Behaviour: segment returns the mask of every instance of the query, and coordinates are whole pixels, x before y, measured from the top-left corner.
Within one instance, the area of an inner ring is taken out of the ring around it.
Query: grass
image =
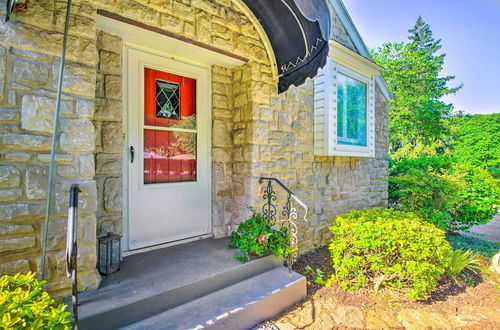
[[[452,234],[448,234],[447,239],[450,244],[454,249],[471,250],[489,258],[493,257],[500,249],[500,245],[498,242],[496,243],[490,241],[468,236],[462,235]]]

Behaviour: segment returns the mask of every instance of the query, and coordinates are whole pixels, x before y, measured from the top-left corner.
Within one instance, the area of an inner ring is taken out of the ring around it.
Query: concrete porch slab
[[[227,248],[228,239],[206,239],[175,246],[134,255],[124,258],[120,271],[114,273],[107,277],[103,277],[101,287],[95,291],[82,293],[79,297],[80,304],[79,308],[80,328],[85,329],[113,329],[131,324],[224,288],[266,272],[282,265],[282,260],[271,256],[255,259],[243,265],[232,257],[236,251]]]

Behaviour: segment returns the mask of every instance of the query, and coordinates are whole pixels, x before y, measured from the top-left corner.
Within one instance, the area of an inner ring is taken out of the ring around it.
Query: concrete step
[[[120,271],[103,278],[103,282],[98,290],[79,294],[79,324],[81,329],[116,329],[147,318],[167,310],[266,272],[282,265],[282,259],[271,256],[254,259],[247,263],[243,264],[233,258],[235,251],[227,248],[227,239],[218,240],[207,239],[130,256],[124,259]]]
[[[233,330],[244,329],[249,329],[260,323],[277,315],[293,304],[303,299],[306,295],[306,281],[305,277],[289,270],[282,266],[215,292],[190,302],[158,314],[149,318],[123,328],[127,330],[150,329],[220,329],[229,329]]]

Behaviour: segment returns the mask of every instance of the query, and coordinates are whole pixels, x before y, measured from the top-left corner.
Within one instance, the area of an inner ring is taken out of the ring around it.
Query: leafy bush
[[[451,130],[451,137],[449,143],[453,151],[453,155],[460,161],[474,164],[480,166],[487,166],[491,168],[500,168],[500,153],[497,151],[500,144],[500,113],[494,113],[496,114],[482,115],[453,116],[448,119]]]
[[[234,255],[235,259],[247,263],[250,259],[250,254],[254,254],[258,256],[265,256],[271,254],[287,257],[288,255],[296,250],[297,246],[291,246],[291,237],[286,226],[277,230],[272,228],[272,222],[261,215],[257,213],[253,213],[251,217],[245,221],[241,223],[236,231],[232,233],[228,246],[230,248],[236,248],[241,252]]]
[[[5,329],[71,329],[70,313],[65,311],[67,306],[62,304],[56,307],[53,306],[54,300],[44,291],[42,287],[45,282],[36,280],[35,273],[30,272],[25,275],[21,274],[17,274],[13,276],[5,275],[0,278],[0,328]]]
[[[422,157],[417,159],[405,160],[395,163],[391,166],[389,184],[389,202],[392,208],[400,210],[415,212],[428,221],[441,228],[449,231],[466,230],[474,225],[486,223],[496,214],[500,206],[500,190],[495,181],[485,169],[465,163],[458,163],[447,157]]]
[[[451,247],[447,242],[443,231],[424,221],[413,213],[409,213],[387,209],[373,209],[361,211],[354,211],[337,217],[330,229],[333,235],[329,248],[333,264],[334,273],[331,279],[337,282],[345,289],[353,289],[370,285],[377,289],[382,286],[408,290],[407,294],[410,298],[415,300],[424,298],[436,288],[438,279],[445,273],[445,267],[451,251]]]
[[[474,237],[467,236],[463,235],[453,234],[448,234],[447,239],[450,244],[454,249],[471,250],[489,258],[493,257],[495,254],[500,252],[500,243],[496,243]]]
[[[453,281],[458,284],[458,277],[464,269],[468,269],[473,272],[477,274],[481,269],[481,260],[478,254],[470,250],[464,250],[458,249],[452,251],[446,265],[446,273],[449,277]]]

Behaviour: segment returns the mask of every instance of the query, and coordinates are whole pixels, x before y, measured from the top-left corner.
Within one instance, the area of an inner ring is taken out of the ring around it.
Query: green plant
[[[445,266],[452,248],[447,242],[443,231],[424,221],[415,214],[393,210],[376,208],[371,210],[353,211],[337,217],[331,228],[332,238],[329,246],[334,272],[331,279],[337,282],[343,289],[354,289],[366,286],[371,286],[376,290],[382,286],[408,290],[406,295],[415,300],[424,298],[436,288],[438,279],[445,273]]]
[[[13,276],[5,275],[0,278],[0,329],[71,329],[70,313],[66,311],[66,305],[62,304],[53,307],[54,301],[43,289],[44,281],[37,281],[35,273],[30,272],[25,275],[21,274],[17,274]]]
[[[500,208],[500,190],[495,180],[486,169],[462,162],[454,164],[454,171],[456,176],[463,178],[464,186],[461,190],[457,192],[459,201],[451,211],[452,217],[451,230],[468,230],[471,226],[486,223],[490,221]]]
[[[329,285],[329,281],[324,279],[325,274],[326,273],[319,268],[316,268],[316,270],[313,270],[311,266],[307,265],[304,270],[304,274],[306,275],[310,275],[313,279],[315,283],[322,285]]]
[[[481,260],[478,254],[470,250],[464,250],[458,249],[452,251],[447,261],[446,266],[446,273],[449,278],[458,284],[458,277],[464,269],[468,269],[476,274],[480,272],[481,268]]]
[[[276,229],[272,229],[272,222],[260,214],[254,212],[250,218],[240,224],[237,230],[232,233],[228,246],[230,248],[236,248],[240,251],[233,256],[242,263],[250,261],[250,254],[261,256],[272,254],[286,257],[298,248],[291,245],[291,237],[286,226]]]
[[[495,181],[485,169],[465,163],[459,163],[448,157],[423,157],[414,159],[408,159],[391,164],[389,183],[389,203],[392,208],[417,213],[429,222],[449,231],[466,230],[475,225],[488,222],[499,209],[500,201],[500,190]]]
[[[495,254],[500,252],[500,243],[496,243],[486,240],[481,239],[474,237],[456,234],[447,234],[446,238],[452,247],[455,249],[471,250],[484,256],[485,257],[490,258],[494,256]]]
[[[473,277],[467,274],[462,274],[461,276],[464,280],[466,285],[470,287],[471,287],[475,286],[475,282],[473,278],[471,278]]]

